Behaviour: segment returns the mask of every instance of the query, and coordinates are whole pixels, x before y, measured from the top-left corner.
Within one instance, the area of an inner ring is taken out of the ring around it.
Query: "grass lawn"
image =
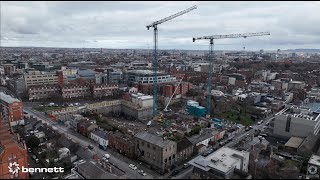
[[[250,115],[245,115],[244,113],[240,114],[238,112],[234,111],[230,111],[228,112],[222,113],[221,116],[223,119],[231,120],[230,121],[242,124],[248,126],[254,123],[255,122],[251,119]]]

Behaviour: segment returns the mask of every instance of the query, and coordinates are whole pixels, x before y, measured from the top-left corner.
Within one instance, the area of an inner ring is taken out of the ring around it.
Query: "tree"
[[[29,147],[37,147],[40,143],[39,137],[38,139],[36,136],[32,136],[28,141],[27,143]]]

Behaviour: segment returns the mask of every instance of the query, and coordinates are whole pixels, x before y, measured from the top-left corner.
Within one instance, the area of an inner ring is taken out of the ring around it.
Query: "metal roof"
[[[9,95],[5,94],[2,92],[0,92],[0,96],[1,100],[2,100],[8,103],[9,104],[15,102],[20,102],[20,100]]]

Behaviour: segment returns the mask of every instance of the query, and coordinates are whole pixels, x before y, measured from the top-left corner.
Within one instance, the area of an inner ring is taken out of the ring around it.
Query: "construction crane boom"
[[[270,35],[270,32],[260,32],[256,33],[251,33],[237,34],[221,35],[205,36],[201,37],[193,38],[193,42],[195,42],[197,40],[210,40],[209,59],[208,81],[208,85],[207,106],[208,110],[207,111],[207,115],[210,116],[211,114],[212,109],[211,108],[211,98],[212,92],[211,94],[212,86],[213,60],[213,55],[214,39],[236,38],[240,38],[242,37],[244,38],[256,36]]]
[[[197,8],[197,6],[195,5],[189,8],[179,12],[170,16],[154,22],[151,24],[147,26],[146,26],[149,31],[150,26],[151,27],[153,27],[157,25],[170,20],[182,15],[191,11]]]
[[[242,38],[257,36],[270,35],[270,32],[260,32],[258,33],[251,33],[237,34],[221,35],[205,36],[201,37],[193,38],[193,42],[195,42],[195,40],[207,39],[211,40],[209,39],[218,39],[233,38],[237,38],[244,37]]]
[[[149,25],[146,26],[148,30],[152,27],[154,28],[154,51],[153,70],[153,88],[152,86],[153,92],[153,115],[154,117],[157,116],[158,112],[157,111],[157,100],[158,102],[157,95],[158,88],[157,83],[158,79],[157,76],[158,62],[157,58],[158,44],[158,30],[157,25],[175,18],[191,11],[197,8],[197,6],[193,6],[185,10],[179,12],[163,19],[154,22]]]
[[[169,110],[167,109],[176,91],[180,86],[181,82],[182,82],[183,78],[182,78],[175,89],[167,104],[164,110],[166,112]]]

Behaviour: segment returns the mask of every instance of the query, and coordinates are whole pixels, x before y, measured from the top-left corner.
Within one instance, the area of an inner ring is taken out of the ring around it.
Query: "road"
[[[133,170],[129,168],[129,164],[135,164],[136,166],[140,163],[139,162],[127,158],[109,149],[106,151],[99,149],[98,145],[90,139],[89,139],[78,134],[72,130],[68,129],[67,127],[63,127],[54,122],[49,118],[42,113],[35,110],[30,107],[26,106],[24,106],[24,111],[31,115],[32,115],[40,120],[44,123],[46,123],[54,127],[61,133],[65,134],[65,135],[81,145],[85,147],[89,145],[89,144],[93,144],[94,148],[94,150],[100,158],[101,157],[108,152],[111,155],[109,161],[111,163],[116,166],[120,169],[124,171],[126,174],[125,176],[130,179],[159,179],[160,177],[149,169],[148,169],[141,165],[138,166],[138,169],[140,169],[144,170],[147,174],[146,176],[143,176],[138,173],[137,170]]]
[[[259,130],[257,129],[262,129],[262,127],[266,125],[268,122],[269,124],[272,119],[273,119],[273,115],[271,116],[270,116],[264,119],[262,123],[260,125],[256,124],[252,126],[253,128],[248,131],[243,132],[236,134],[236,138],[234,138],[231,142],[227,143],[224,147],[232,147],[238,143],[245,137],[248,133],[250,137],[252,135],[254,134],[256,129]]]

